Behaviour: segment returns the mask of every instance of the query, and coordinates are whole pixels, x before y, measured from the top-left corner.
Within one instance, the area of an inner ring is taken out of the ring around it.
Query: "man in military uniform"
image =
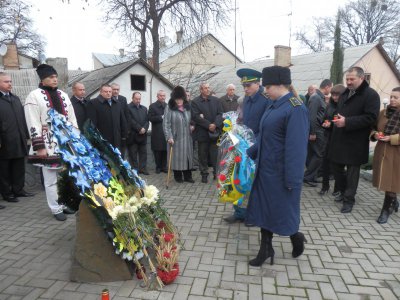
[[[252,129],[252,130],[257,138],[259,131],[259,124],[262,116],[266,108],[271,102],[263,92],[263,88],[260,84],[260,79],[262,75],[260,72],[252,69],[243,68],[237,71],[237,76],[241,78],[241,82],[244,89],[245,95],[241,109],[242,109],[243,124]],[[229,223],[242,222],[245,220],[246,212],[246,208],[240,207],[234,204],[234,211],[233,215],[224,218],[225,221]],[[252,224],[246,222],[246,226],[252,226]]]
[[[296,257],[302,254],[304,249],[305,236],[299,231],[300,219],[300,203],[304,166],[306,158],[310,124],[307,109],[304,104],[289,91],[291,83],[290,69],[278,66],[263,68],[262,77],[262,84],[272,103],[265,111],[260,122],[258,138],[256,143],[247,150],[249,157],[257,161],[256,171],[247,209],[246,220],[261,228],[261,240],[260,247],[257,257],[248,262],[252,266],[261,266],[267,258],[270,258],[273,265],[274,251],[272,244],[273,233],[290,237],[293,247],[292,256]]]

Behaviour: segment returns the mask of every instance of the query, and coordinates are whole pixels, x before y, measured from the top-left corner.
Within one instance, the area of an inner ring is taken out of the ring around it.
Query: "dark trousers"
[[[195,168],[199,167],[198,150],[198,142],[195,140],[193,140],[193,168]]]
[[[208,175],[208,167],[209,165],[213,167],[213,173],[215,176],[216,172],[216,168],[218,149],[216,142],[202,142],[198,141],[198,149],[199,163],[199,167],[201,175]]]
[[[130,161],[131,159],[131,164],[133,168],[139,171],[143,171],[146,170],[147,160],[147,145],[145,144],[139,144],[135,143],[128,146],[129,155]]]
[[[13,193],[19,193],[23,189],[25,180],[25,160],[23,156],[22,158],[6,159],[0,159],[0,191],[3,197],[11,195]]]
[[[360,165],[346,165],[342,164],[332,163],[334,174],[338,189],[342,194],[344,203],[348,203],[354,206],[355,200],[355,196],[357,191],[359,179],[360,171]],[[345,170],[346,167],[346,172]]]
[[[156,170],[160,170],[159,171],[163,170],[167,170],[167,151],[159,151],[153,150],[154,157],[156,168]]]
[[[128,146],[124,145],[125,146],[120,146],[120,150],[122,158],[126,160],[127,159],[129,155],[128,152]]]
[[[325,138],[323,132],[317,132],[316,135],[317,136],[315,141],[309,141],[308,144],[307,163],[307,168],[304,174],[304,180],[309,181],[315,181],[318,175],[318,172],[322,164],[324,154],[326,145]]]

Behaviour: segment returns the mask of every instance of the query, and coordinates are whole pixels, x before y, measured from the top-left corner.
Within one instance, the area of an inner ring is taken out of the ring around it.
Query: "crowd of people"
[[[386,223],[389,217],[400,206],[396,196],[400,190],[400,147],[400,87],[393,88],[390,98],[390,104],[380,112],[380,99],[378,93],[368,85],[362,67],[352,67],[345,73],[346,85],[335,85],[328,79],[322,80],[319,86],[311,85],[306,96],[298,95],[292,84],[290,69],[278,66],[264,68],[261,72],[251,69],[241,69],[237,71],[245,96],[240,98],[235,93],[236,87],[230,83],[226,88],[226,95],[220,98],[213,96],[208,83],[201,83],[199,87],[200,95],[191,100],[189,91],[177,85],[168,96],[164,90],[157,91],[157,99],[148,108],[141,104],[142,96],[140,92],[133,92],[130,102],[120,94],[120,86],[115,83],[102,85],[98,96],[92,100],[85,99],[85,85],[76,81],[72,87],[73,97],[69,98],[67,94],[59,89],[57,71],[51,66],[43,64],[36,69],[40,79],[39,87],[29,94],[23,107],[19,98],[12,93],[12,84],[10,75],[0,72],[0,188],[4,201],[17,202],[19,197],[29,197],[33,195],[24,190],[25,156],[29,162],[42,167],[46,196],[49,208],[57,220],[64,221],[73,211],[57,202],[57,174],[62,166],[60,158],[56,151],[56,143],[47,122],[47,113],[51,107],[64,116],[77,128],[83,130],[87,120],[91,120],[105,139],[117,148],[139,174],[150,175],[147,165],[147,142],[148,132],[151,127],[151,147],[154,157],[156,174],[172,172],[176,183],[194,183],[192,172],[199,168],[202,183],[208,183],[210,167],[215,181],[217,174],[218,139],[222,132],[223,114],[232,111],[239,112],[239,121],[254,132],[256,143],[246,151],[248,156],[256,162],[256,170],[252,189],[248,196],[248,208],[233,206],[233,214],[224,218],[227,223],[244,222],[246,226],[257,226],[261,228],[261,243],[257,257],[248,262],[253,266],[259,266],[270,257],[272,265],[275,253],[272,244],[273,234],[289,236],[293,246],[292,257],[303,254],[306,237],[299,231],[300,221],[300,202],[302,186],[317,187],[318,182],[323,182],[319,195],[329,193],[330,181],[334,180],[333,194],[336,201],[342,202],[341,213],[350,213],[354,207],[361,166],[369,161],[370,141],[377,142],[373,162],[373,185],[385,194],[382,210],[377,222]],[[29,138],[32,146],[26,146]]]

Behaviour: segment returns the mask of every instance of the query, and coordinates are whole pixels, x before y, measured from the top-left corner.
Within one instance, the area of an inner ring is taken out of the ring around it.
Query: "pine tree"
[[[330,78],[334,84],[342,84],[343,82],[343,62],[344,56],[343,49],[341,45],[341,37],[340,20],[340,16],[338,12],[338,14],[336,24],[334,39],[333,59],[330,71]]]

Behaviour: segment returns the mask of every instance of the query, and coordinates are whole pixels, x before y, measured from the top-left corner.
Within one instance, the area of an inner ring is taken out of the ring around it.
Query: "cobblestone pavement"
[[[400,299],[400,213],[391,217],[387,225],[379,225],[375,221],[380,211],[383,195],[372,188],[369,182],[361,180],[356,205],[351,214],[344,215],[339,212],[340,204],[335,203],[332,196],[319,196],[316,189],[305,187],[303,191],[301,231],[305,233],[308,242],[305,253],[297,259],[291,258],[291,245],[288,237],[274,237],[275,265],[264,264],[261,268],[248,267],[247,261],[257,253],[259,243],[258,228],[246,228],[243,224],[226,225],[221,217],[231,214],[231,206],[217,202],[214,185],[199,183],[200,179],[196,171],[194,184],[179,184],[172,182],[169,189],[165,190],[164,175],[151,175],[145,177],[149,184],[155,184],[160,190],[175,223],[181,230],[185,248],[180,255],[180,277],[172,284],[159,291],[147,291],[140,288],[138,280],[97,284],[81,284],[68,281],[71,262],[71,251],[74,244],[75,228],[75,216],[70,217],[66,222],[58,222],[51,215],[45,202],[44,193],[41,189],[34,198],[24,198],[18,203],[0,202],[6,205],[6,209],[0,211],[0,299],[100,299],[102,288],[108,288],[113,299],[271,299]]]

